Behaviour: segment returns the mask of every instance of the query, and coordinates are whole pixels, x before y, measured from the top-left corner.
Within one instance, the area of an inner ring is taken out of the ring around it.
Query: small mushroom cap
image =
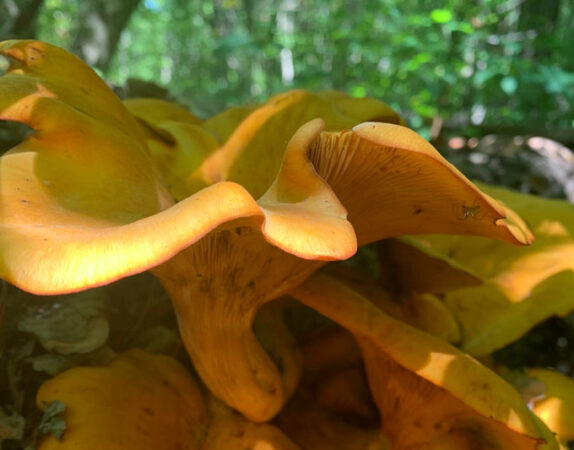
[[[62,441],[50,435],[40,445],[40,450],[71,449],[119,449],[123,450],[148,448],[167,449],[193,448],[193,443],[199,443],[209,420],[201,391],[181,365],[169,357],[156,355],[152,356],[138,350],[133,350],[119,356],[106,366],[94,367],[78,367],[65,371],[42,385],[37,396],[38,407],[43,409],[53,401],[63,402],[66,406],[64,417],[67,426]]]
[[[42,409],[56,400],[66,404],[64,415],[66,430],[61,440],[48,435],[40,445],[39,450],[93,449],[126,450],[154,449],[171,450],[187,449],[216,450],[223,448],[233,448],[281,450],[295,450],[299,448],[279,430],[271,425],[250,423],[201,389],[181,365],[172,358],[162,355],[151,355],[138,350],[131,350],[119,355],[106,366],[78,367],[65,371],[42,385],[37,396],[37,404]]]
[[[535,242],[528,248],[511,247],[502,243],[469,237],[450,237],[446,239],[440,236],[409,237],[409,242],[416,242],[419,247],[426,247],[429,252],[439,255],[445,261],[452,260],[482,280],[484,285],[449,291],[445,297],[445,301],[462,325],[463,335],[462,348],[473,355],[482,356],[502,347],[517,339],[534,326],[553,315],[563,316],[574,310],[574,299],[570,293],[574,291],[574,209],[567,201],[545,199],[480,184],[481,189],[502,201],[527,220],[536,236]]]
[[[388,316],[358,293],[339,280],[317,273],[293,290],[291,295],[335,321],[353,333],[360,344],[372,393],[381,415],[381,430],[391,443],[406,448],[415,448],[419,445],[444,445],[436,448],[460,448],[464,444],[496,445],[501,449],[536,449],[547,440],[548,448],[557,448],[557,444],[531,413],[518,393],[502,379],[470,357],[443,341],[413,328]]]

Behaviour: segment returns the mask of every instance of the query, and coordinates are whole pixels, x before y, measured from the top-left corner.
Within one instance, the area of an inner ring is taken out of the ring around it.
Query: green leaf
[[[437,23],[447,23],[451,21],[452,19],[452,13],[450,10],[444,9],[434,9],[433,11],[432,9],[430,16],[433,21]]]
[[[2,408],[0,408],[0,448],[4,448],[2,442],[6,440],[10,440],[14,439],[19,440],[23,438],[26,421],[23,417],[16,413],[8,414],[4,412]]]
[[[511,95],[515,93],[517,89],[518,85],[517,81],[514,77],[510,76],[506,76],[501,80],[500,84],[501,88],[507,95]]]
[[[65,419],[60,416],[66,409],[66,404],[60,401],[56,400],[45,405],[44,415],[43,416],[41,422],[38,427],[38,432],[43,435],[47,434],[51,434],[59,440],[63,437],[67,427]]]
[[[362,98],[366,96],[366,88],[360,85],[356,85],[351,87],[350,93],[352,97],[357,98]]]
[[[51,306],[38,311],[32,311],[18,322],[18,329],[36,336],[41,344],[46,350],[64,355],[91,352],[105,344],[109,333],[109,324],[104,313],[105,305],[105,296],[104,291],[96,289],[57,298]]]

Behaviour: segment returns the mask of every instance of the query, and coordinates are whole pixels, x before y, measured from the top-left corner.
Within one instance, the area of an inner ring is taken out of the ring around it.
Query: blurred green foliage
[[[570,0],[548,0],[542,3],[532,0],[484,0],[480,2],[457,0],[367,0],[359,2],[348,0],[223,0],[190,2],[183,0],[142,0],[125,28],[109,69],[102,75],[109,81],[121,85],[129,78],[140,78],[153,81],[168,88],[173,97],[184,103],[191,103],[200,114],[210,115],[229,105],[255,102],[288,88],[339,89],[358,97],[369,95],[384,99],[404,114],[411,125],[428,136],[433,120],[438,118],[454,128],[498,128],[518,123],[537,130],[571,129],[574,125],[574,5]],[[80,0],[46,0],[40,14],[38,29],[39,38],[68,48],[72,47],[79,18]]]

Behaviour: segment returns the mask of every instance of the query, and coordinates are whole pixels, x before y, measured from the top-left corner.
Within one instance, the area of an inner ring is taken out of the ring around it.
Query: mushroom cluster
[[[0,79],[0,119],[26,123],[34,132],[0,158],[0,278],[35,295],[67,294],[98,287],[144,271],[152,271],[170,296],[193,372],[170,357],[130,350],[97,367],[76,367],[60,373],[41,387],[36,401],[42,410],[57,402],[65,404],[66,431],[60,436],[47,435],[39,449],[234,449],[359,448],[382,449],[555,449],[559,444],[545,425],[532,413],[516,389],[468,354],[488,354],[501,340],[481,352],[472,347],[511,313],[481,319],[465,317],[466,289],[491,288],[493,278],[519,298],[530,295],[532,286],[519,286],[511,276],[541,280],[571,267],[557,262],[556,269],[541,270],[521,248],[534,242],[530,229],[516,213],[468,180],[385,104],[373,99],[353,99],[341,93],[293,91],[273,97],[260,106],[233,108],[204,121],[180,106],[160,100],[134,99],[122,102],[87,65],[62,49],[36,41],[8,41],[0,44],[0,54],[10,59],[10,67]],[[358,247],[384,240],[379,254],[393,287],[339,262],[354,256]],[[299,310],[322,323],[298,334],[285,320],[286,311]],[[495,268],[488,264],[489,250],[478,250],[479,245],[495,246],[506,259]],[[430,234],[475,236],[441,241]],[[564,240],[560,242],[564,262],[571,245]],[[478,295],[469,305],[477,309],[484,300]],[[425,234],[402,242],[387,239]],[[443,296],[464,291],[459,301]],[[558,233],[559,224],[544,225]]]

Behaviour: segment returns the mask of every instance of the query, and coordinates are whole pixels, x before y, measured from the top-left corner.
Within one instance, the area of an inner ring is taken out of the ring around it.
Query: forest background
[[[570,0],[484,0],[473,2],[461,0],[225,0],[206,1],[163,0],[0,0],[0,39],[37,38],[71,50],[87,62],[123,96],[151,96],[167,98],[190,107],[197,114],[206,118],[229,106],[259,102],[276,93],[295,88],[314,90],[337,89],[356,97],[371,96],[384,100],[400,112],[409,124],[449,157],[467,176],[545,196],[574,199],[574,127],[574,3]],[[508,366],[552,366],[571,374],[574,369],[574,315],[563,319],[552,318],[511,347],[498,353]]]

